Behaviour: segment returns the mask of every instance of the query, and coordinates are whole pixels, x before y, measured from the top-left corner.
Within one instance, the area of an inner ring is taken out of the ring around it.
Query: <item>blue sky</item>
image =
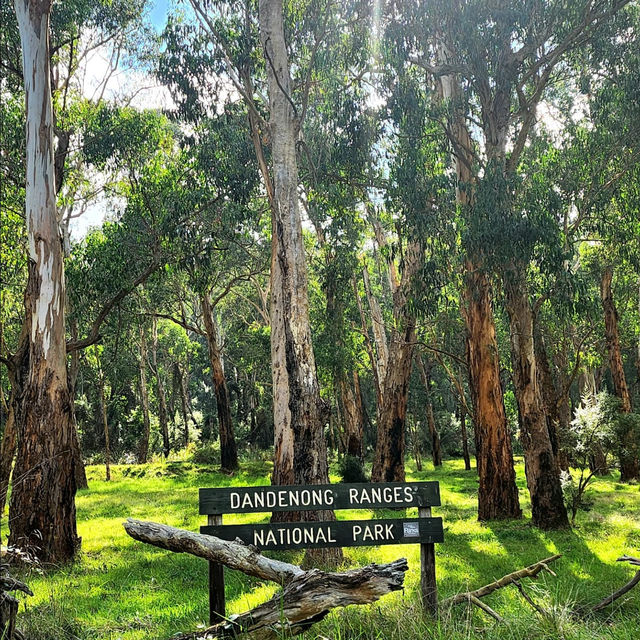
[[[151,5],[150,18],[155,28],[159,31],[163,29],[166,23],[170,2],[170,0],[152,0]]]

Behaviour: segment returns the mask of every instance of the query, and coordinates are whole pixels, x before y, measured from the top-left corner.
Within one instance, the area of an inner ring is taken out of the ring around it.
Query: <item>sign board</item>
[[[395,519],[348,521],[283,523],[275,524],[255,524],[204,526],[200,529],[201,533],[215,536],[224,540],[232,541],[238,538],[248,545],[252,545],[263,551],[295,549],[366,546],[443,542],[442,518],[415,518],[413,519]]]
[[[440,505],[439,482],[399,482],[397,483],[366,483],[311,485],[242,487],[236,488],[200,488],[200,515],[231,513],[249,513],[285,511],[359,509],[427,507]]]
[[[370,546],[419,543],[421,563],[421,589],[423,605],[432,614],[437,610],[437,596],[434,543],[444,541],[442,518],[431,517],[431,507],[441,505],[438,482],[392,482],[388,483],[366,483],[311,485],[206,488],[199,489],[199,513],[208,516],[208,525],[201,527],[201,533],[232,541],[238,538],[248,545],[252,545],[262,551],[336,547]],[[318,511],[352,509],[403,509],[418,507],[418,518],[403,518],[354,521],[350,520],[254,524],[222,525],[223,513],[248,513]],[[223,620],[225,615],[224,574],[222,564],[209,561],[210,624]]]

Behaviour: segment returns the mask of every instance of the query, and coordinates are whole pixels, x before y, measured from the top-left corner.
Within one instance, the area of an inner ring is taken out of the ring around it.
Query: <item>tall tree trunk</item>
[[[544,404],[539,383],[538,369],[535,355],[533,311],[529,300],[525,276],[516,267],[505,275],[504,284],[507,311],[509,315],[514,385],[521,421],[521,441],[524,449],[527,483],[531,499],[533,524],[543,529],[568,528],[569,524],[561,487],[559,468],[550,440]]]
[[[478,501],[478,520],[520,518],[521,512],[515,477],[511,439],[507,421],[500,378],[500,368],[489,278],[481,267],[482,260],[469,249],[464,265],[462,314],[465,324],[469,384],[473,405],[477,469],[479,478]],[[456,199],[465,217],[473,216],[476,177],[471,170],[475,163],[472,141],[466,123],[459,78],[453,74],[441,77],[439,87],[443,99],[452,105],[450,120],[451,134],[455,142],[455,151],[452,155],[457,178]],[[448,64],[456,58],[450,48],[442,42],[437,53],[441,63]]]
[[[0,444],[0,522],[4,514],[9,483],[17,446],[15,419],[16,390],[15,377],[15,370],[12,365],[8,367],[9,380],[11,387],[9,402],[7,403],[4,391],[0,385],[0,423],[4,425],[2,441]],[[2,324],[0,320],[0,354],[4,355],[6,353],[4,341],[4,333]]]
[[[477,468],[479,479],[478,502],[478,520],[518,518],[522,515],[516,483],[511,438],[507,422],[500,379],[500,368],[495,327],[491,302],[491,290],[488,276],[467,260],[463,296],[463,313],[466,330],[466,351],[468,366],[469,384],[473,405]]]
[[[10,398],[5,424],[2,441],[0,445],[0,520],[4,512],[13,463],[15,456],[17,442],[16,435],[15,413],[14,402]]]
[[[107,404],[105,394],[105,388],[104,373],[102,369],[97,349],[97,345],[94,345],[98,371],[98,377],[99,395],[103,430],[105,443],[105,477],[106,481],[111,481],[111,473],[110,469],[111,459],[109,429],[107,415]]]
[[[404,459],[405,453],[405,423],[414,347],[416,338],[415,329],[415,317],[408,307],[408,301],[415,276],[420,270],[423,263],[424,250],[419,242],[413,240],[408,243],[405,254],[402,281],[394,293],[394,327],[392,331],[385,376],[381,389],[382,405],[379,409],[378,416],[376,449],[372,473],[372,482],[405,481]]]
[[[344,372],[340,377],[339,384],[344,413],[343,417],[345,426],[345,448],[347,454],[361,459],[363,458],[363,444],[364,422],[357,370],[353,371],[353,387],[348,381]]]
[[[73,437],[74,472],[76,480],[76,489],[88,489],[88,484],[84,462],[79,438],[78,427],[75,415],[76,384],[79,370],[80,354],[80,350],[74,350],[71,355],[69,370],[69,385],[71,397],[74,399],[73,406],[74,415],[73,422],[74,426]],[[70,331],[72,340],[78,340],[78,329],[76,319],[70,320]],[[67,295],[67,309],[69,304]]]
[[[153,372],[156,379],[156,384],[158,400],[158,415],[163,444],[163,456],[168,459],[170,452],[170,444],[168,426],[168,416],[165,389],[164,384],[158,363],[157,354],[158,340],[157,323],[157,319],[154,315],[152,327],[152,354]]]
[[[463,403],[459,404],[459,414],[461,429],[461,434],[463,453],[463,457],[465,465],[465,470],[471,470],[471,466],[468,442],[468,437],[466,424],[466,420],[467,412]]]
[[[138,463],[143,464],[147,463],[150,434],[149,400],[146,370],[148,358],[147,353],[146,338],[144,328],[141,324],[139,328],[140,343],[139,366],[139,385],[140,397],[143,420],[143,432],[138,445]]]
[[[221,460],[221,468],[226,471],[234,471],[238,469],[238,458],[232,419],[230,398],[225,376],[218,340],[218,332],[213,311],[208,295],[206,293],[201,296],[201,303],[213,383],[217,407],[220,440]]]
[[[618,324],[618,314],[613,297],[612,286],[613,270],[611,266],[607,266],[604,271],[601,282],[601,296],[604,313],[606,342],[609,358],[609,363],[615,394],[620,400],[620,412],[625,413],[631,413],[631,399],[625,376],[620,346]],[[622,435],[619,459],[621,476],[621,481],[627,481],[640,479],[640,454],[632,429]]]
[[[328,482],[327,449],[324,434],[327,412],[320,397],[310,330],[307,275],[299,205],[296,147],[301,123],[291,99],[292,89],[287,49],[285,41],[282,0],[258,0],[260,37],[265,56],[270,118],[269,122],[272,150],[273,197],[271,201],[272,223],[271,298],[270,304],[275,456],[272,484],[311,484]],[[333,512],[307,512],[298,515],[301,519],[310,520],[334,518]],[[326,550],[325,558],[337,560],[341,555],[341,550]]]
[[[363,272],[364,287],[371,315],[372,330],[377,354],[376,363],[377,375],[382,386],[386,377],[389,358],[389,350],[384,321],[380,305],[372,290],[367,266],[365,265]]]
[[[433,408],[430,391],[430,378],[428,368],[424,364],[420,353],[416,352],[416,360],[421,379],[426,392],[426,414],[429,431],[431,439],[432,455],[432,460],[435,467],[442,465],[442,457],[440,439],[435,423]]]
[[[185,447],[188,445],[190,440],[189,435],[189,420],[188,397],[187,389],[188,387],[188,373],[180,368],[180,366],[176,363],[176,367],[179,380],[179,390],[181,402],[181,408],[183,420],[184,441]]]
[[[18,347],[9,362],[7,369],[11,390],[7,411],[7,417],[0,452],[0,518],[4,512],[10,479],[17,449],[17,431],[16,416],[20,411],[20,404],[29,370],[29,351],[30,315],[27,311],[24,318],[18,343]]]
[[[67,376],[64,303],[65,299],[64,265],[56,208],[52,107],[51,103],[49,33],[50,0],[14,0],[22,47],[26,111],[26,188],[25,201],[29,250],[28,283],[25,299],[25,314],[30,318],[29,353],[29,370],[19,411],[15,418],[18,431],[18,443],[10,507],[10,545],[32,547],[44,562],[63,562],[72,559],[79,546],[76,527],[75,495],[76,489],[73,448],[74,417]]]
[[[352,280],[352,284],[361,322],[361,328],[364,339],[365,347],[370,363],[376,398],[376,406],[379,407],[382,405],[382,389],[381,391],[382,382],[378,376],[378,369],[371,339],[369,333],[366,317],[361,299],[359,294],[357,282],[354,276]]]
[[[573,378],[569,370],[569,360],[567,350],[569,341],[566,332],[560,344],[560,348],[555,351],[552,361],[555,369],[558,382],[557,387],[558,391],[556,397],[556,408],[558,419],[558,463],[561,469],[567,471],[569,470],[571,458],[571,452],[568,446],[566,436],[569,432],[572,415],[570,392]],[[575,356],[579,359],[579,351]],[[573,332],[573,328],[569,331]]]
[[[415,320],[410,317],[406,320],[404,331],[394,330],[391,337],[391,344],[389,352],[390,363],[382,389],[383,403],[378,416],[376,448],[372,474],[372,482],[403,482],[405,478],[404,458],[405,454],[405,426],[409,387],[412,365],[413,346],[415,342]]]
[[[543,401],[549,436],[554,456],[558,457],[559,448],[558,443],[558,431],[560,422],[558,411],[558,393],[553,378],[543,335],[538,323],[538,318],[534,318],[534,347],[537,367],[538,383]]]

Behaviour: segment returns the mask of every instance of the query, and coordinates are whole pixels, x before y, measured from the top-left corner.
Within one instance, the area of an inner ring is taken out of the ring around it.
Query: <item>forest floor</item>
[[[640,555],[640,486],[617,483],[618,473],[597,480],[590,491],[592,510],[578,514],[577,526],[569,532],[542,532],[532,527],[522,461],[517,464],[518,484],[525,517],[520,521],[479,524],[476,519],[476,471],[465,471],[461,461],[449,460],[435,472],[430,464],[420,473],[410,469],[407,480],[439,480],[443,505],[433,511],[444,518],[445,542],[436,547],[438,587],[441,598],[477,587],[558,552],[564,556],[552,566],[558,577],[543,573],[537,581],[524,581],[530,595],[552,613],[548,618],[539,617],[514,588],[504,588],[485,599],[505,620],[500,624],[474,607],[459,604],[435,623],[422,617],[419,606],[419,545],[362,547],[344,550],[348,565],[355,566],[407,557],[409,562],[404,591],[388,595],[374,605],[339,610],[308,632],[304,638],[355,639],[492,639],[637,640],[640,627],[640,588],[635,589],[604,611],[584,619],[571,614],[578,606],[595,604],[633,577],[633,566],[614,562],[621,554]],[[21,605],[20,624],[30,640],[165,640],[177,632],[197,629],[207,618],[207,565],[202,559],[152,548],[128,538],[122,526],[127,517],[148,519],[196,531],[204,521],[198,514],[198,487],[269,484],[270,464],[264,461],[247,461],[234,477],[212,472],[208,466],[180,459],[174,462],[112,467],[112,481],[105,483],[103,467],[87,467],[90,487],[77,495],[78,523],[83,552],[75,564],[43,575],[33,571],[23,575],[36,595]],[[227,614],[243,612],[269,598],[277,588],[233,571],[226,571]],[[253,515],[224,516],[226,523],[266,519]],[[339,518],[364,518],[373,514],[341,511]],[[281,558],[299,563],[300,552],[280,553]],[[397,516],[397,512],[376,512],[376,516]]]

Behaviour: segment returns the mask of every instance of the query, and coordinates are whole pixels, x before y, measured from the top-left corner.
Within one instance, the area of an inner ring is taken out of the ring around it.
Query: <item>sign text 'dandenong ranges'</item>
[[[439,488],[437,482],[421,482],[417,483],[385,483],[314,485],[283,487],[274,487],[266,486],[256,487],[200,489],[200,514],[307,510],[340,509],[401,508],[419,506],[436,506],[440,504]]]

